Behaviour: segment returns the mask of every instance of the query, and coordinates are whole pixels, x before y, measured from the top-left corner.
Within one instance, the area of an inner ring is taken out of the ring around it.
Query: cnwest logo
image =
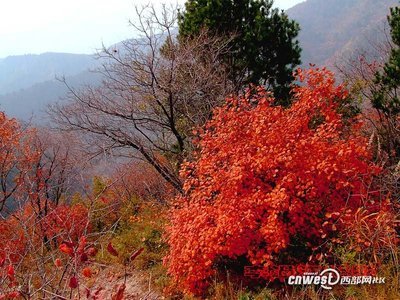
[[[320,285],[322,289],[331,290],[332,287],[338,284],[343,285],[372,284],[385,284],[385,277],[361,276],[341,276],[337,270],[330,268],[328,268],[319,273],[305,273],[302,275],[293,275],[289,276],[288,281],[288,285]]]

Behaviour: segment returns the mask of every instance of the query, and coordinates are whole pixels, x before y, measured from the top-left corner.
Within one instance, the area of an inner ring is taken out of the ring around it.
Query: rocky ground
[[[116,297],[117,293],[121,286],[125,284],[125,289],[123,295],[123,299],[146,300],[160,300],[165,298],[153,289],[150,283],[150,277],[132,269],[127,271],[125,276],[125,271],[114,267],[106,267],[97,275],[95,280],[90,285],[91,296],[88,298],[90,299],[96,294],[97,298],[102,300],[111,299],[109,300],[121,299]]]

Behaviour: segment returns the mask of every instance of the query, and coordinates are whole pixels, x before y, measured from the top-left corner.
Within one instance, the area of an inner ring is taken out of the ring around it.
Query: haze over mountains
[[[302,49],[302,64],[306,67],[310,63],[333,66],[336,59],[349,55],[354,49],[367,47],[369,42],[383,38],[381,30],[391,7],[398,4],[398,0],[308,0],[287,10],[289,16],[299,22],[301,29],[299,38]],[[23,119],[27,119],[34,115],[43,117],[43,110],[47,104],[56,101],[66,93],[66,87],[54,78],[64,76],[70,84],[75,87],[85,83],[96,83],[100,81],[99,75],[89,72],[88,69],[96,68],[99,62],[90,55],[81,55],[62,53],[47,53],[40,55],[11,56],[0,60],[0,110],[5,110],[8,115]]]
[[[57,78],[66,77],[73,87],[85,83],[93,83],[99,78],[87,70],[95,68],[98,63],[92,55],[61,53],[43,53],[45,54],[35,55],[11,56],[0,60],[0,110],[4,110],[9,115],[23,119],[27,119],[34,115],[39,116],[43,115],[42,110],[50,103],[56,101],[61,97],[65,95],[67,90],[64,84],[60,82]]]
[[[19,89],[27,88],[36,83],[55,79],[55,76],[63,75],[68,76],[75,75],[88,69],[94,66],[94,61],[92,56],[88,55],[61,53],[43,53],[45,54],[37,55],[11,56],[0,60],[0,93],[3,94],[15,91]]]

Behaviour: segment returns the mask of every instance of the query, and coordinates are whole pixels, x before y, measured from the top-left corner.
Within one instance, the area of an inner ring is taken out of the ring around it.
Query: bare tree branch
[[[177,40],[176,33],[177,9],[164,6],[159,14],[152,5],[140,8],[136,8],[137,22],[131,24],[139,34],[138,38],[125,41],[112,48],[104,48],[97,55],[104,62],[99,71],[104,77],[101,87],[86,87],[80,90],[75,90],[66,83],[69,90],[69,101],[66,105],[58,104],[50,108],[53,118],[63,130],[84,132],[88,136],[94,152],[101,153],[113,150],[128,150],[139,155],[154,167],[161,176],[177,190],[181,191],[181,182],[178,175],[178,168],[192,148],[192,129],[202,125],[209,119],[214,107],[222,103],[226,95],[233,92],[232,85],[227,78],[223,65],[219,58],[228,50],[229,39],[210,36],[205,32],[190,40]]]

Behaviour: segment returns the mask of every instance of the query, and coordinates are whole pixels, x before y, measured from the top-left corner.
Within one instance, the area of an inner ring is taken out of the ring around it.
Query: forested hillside
[[[319,65],[327,65],[333,67],[336,60],[344,58],[358,49],[368,47],[378,40],[382,40],[388,38],[383,33],[383,28],[388,28],[386,17],[391,6],[398,4],[397,0],[384,0],[380,1],[372,0],[308,0],[291,8],[287,11],[289,16],[299,22],[301,29],[299,36],[300,43],[303,50],[302,55],[302,61],[304,66],[313,63]]]

